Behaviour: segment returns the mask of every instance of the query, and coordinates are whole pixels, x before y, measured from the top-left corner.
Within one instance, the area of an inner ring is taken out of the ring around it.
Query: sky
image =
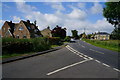
[[[56,25],[60,25],[59,26],[67,29],[67,35],[71,35],[71,30],[77,30],[79,34],[83,33],[85,28],[85,32],[88,34],[100,31],[102,31],[106,32],[111,33],[114,28],[111,24],[107,22],[103,15],[103,9],[105,6],[105,2],[2,2],[2,5],[1,4],[0,6],[2,6],[2,19],[0,21],[0,29],[5,21],[9,21],[11,20],[16,23],[20,22],[20,20],[29,20],[32,22],[37,21],[37,25],[40,30],[46,29],[49,25],[52,30]]]

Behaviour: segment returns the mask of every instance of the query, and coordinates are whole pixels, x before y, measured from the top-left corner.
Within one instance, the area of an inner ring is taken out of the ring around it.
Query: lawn
[[[120,40],[109,40],[103,41],[97,40],[83,39],[83,41],[87,41],[86,42],[91,44],[95,46],[96,46],[107,49],[114,51],[120,52]]]

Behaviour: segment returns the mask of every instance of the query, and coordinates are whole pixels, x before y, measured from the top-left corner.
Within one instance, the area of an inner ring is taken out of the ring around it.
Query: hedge
[[[22,39],[10,38],[2,38],[2,53],[3,55],[6,54],[18,53],[33,52],[37,52],[47,50],[51,48],[51,45],[61,45],[62,43],[60,38],[56,37],[47,38],[43,37],[39,37],[39,38],[26,39]]]

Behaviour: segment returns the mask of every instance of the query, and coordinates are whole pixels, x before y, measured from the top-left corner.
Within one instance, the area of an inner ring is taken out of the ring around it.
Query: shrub
[[[64,40],[65,41],[70,42],[70,37],[68,36],[66,36]]]
[[[60,38],[58,37],[49,37],[48,39],[50,44],[53,45],[61,45],[62,43]]]
[[[2,41],[2,53],[5,54],[20,53],[30,52],[35,51],[36,52],[45,50],[50,49],[51,46],[50,46],[49,42],[46,38],[42,37],[38,38],[30,39],[22,39],[8,38],[3,38]]]
[[[47,38],[43,37],[39,37],[41,38],[34,38],[32,44],[33,42],[33,47],[34,51],[41,51],[45,50],[50,49],[50,45],[51,46]]]

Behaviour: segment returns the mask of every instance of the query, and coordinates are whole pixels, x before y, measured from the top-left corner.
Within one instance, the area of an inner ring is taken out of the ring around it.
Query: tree
[[[105,17],[106,17],[108,22],[112,24],[115,28],[112,33],[111,36],[114,36],[114,39],[120,39],[120,34],[119,36],[120,32],[120,2],[106,2],[106,6],[103,11],[104,18]]]
[[[120,40],[120,28],[116,28],[115,26],[115,28],[112,32],[110,36],[111,39],[116,39]]]
[[[108,19],[106,20],[110,22],[108,23],[110,23],[116,27],[118,25],[120,25],[120,2],[106,2],[106,6],[103,11],[103,15]]]
[[[72,37],[75,37],[73,38],[78,39],[79,38],[78,35],[78,31],[76,30],[71,30],[72,34]]]
[[[53,37],[61,37],[59,38],[64,39],[66,36],[66,28],[62,28],[57,25],[56,26],[51,32]]]

